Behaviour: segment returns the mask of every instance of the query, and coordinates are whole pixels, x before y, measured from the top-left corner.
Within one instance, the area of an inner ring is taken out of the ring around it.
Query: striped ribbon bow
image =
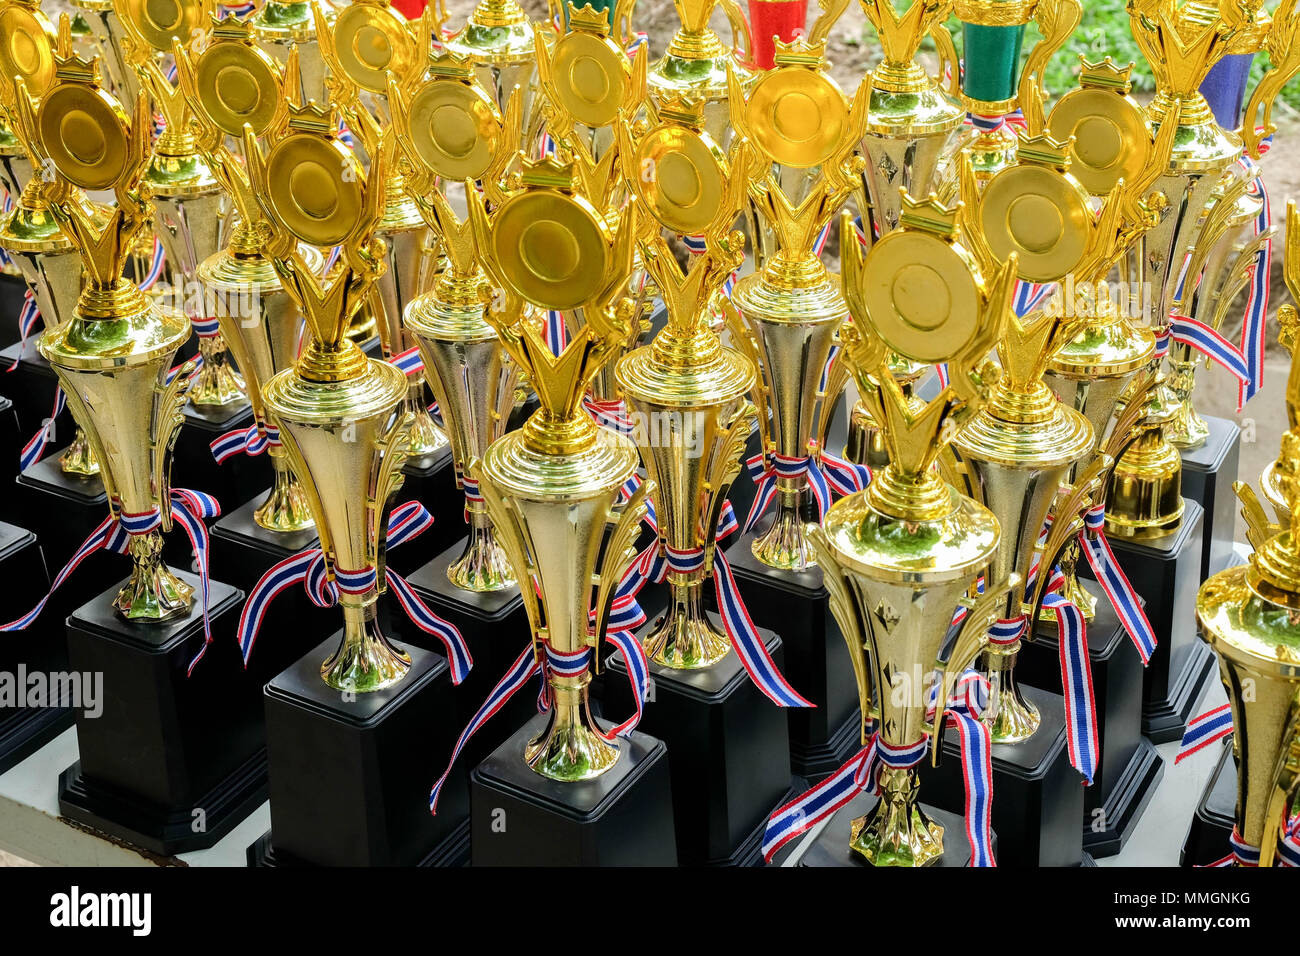
[[[1225,703],[1190,720],[1180,743],[1180,748],[1175,760],[1176,765],[1186,758],[1205,748],[1231,735],[1234,730],[1234,723],[1230,704]]]
[[[817,448],[816,443],[810,442],[811,454],[805,457],[793,457],[774,452],[766,458],[762,452],[745,461],[756,488],[756,494],[743,528],[747,532],[766,511],[776,493],[778,479],[793,479],[806,476],[818,509],[819,521],[832,503],[832,488],[842,496],[863,489],[871,482],[871,469],[866,466],[850,463]]]
[[[794,690],[772,659],[746,607],[724,551],[715,545],[711,571],[720,615],[727,635],[749,677],[765,696],[781,707],[816,707]],[[647,507],[645,522],[654,532],[654,539],[635,559],[625,580],[635,596],[649,583],[662,581],[668,572],[683,576],[699,572],[704,566],[704,547],[681,550],[672,548],[663,543],[653,511]],[[734,513],[727,502],[719,519],[714,541],[720,541],[738,529]]]
[[[49,443],[54,436],[57,420],[66,408],[66,397],[61,387],[56,385],[51,413],[36,433],[23,447],[20,452],[20,471],[24,471],[41,460]]]
[[[260,455],[269,448],[281,446],[278,427],[268,422],[259,428],[259,423],[255,422],[250,426],[230,430],[209,444],[216,463],[221,464],[234,455],[242,453],[251,456]]]
[[[0,627],[0,633],[23,630],[35,621],[57,589],[91,554],[104,549],[125,554],[131,537],[150,533],[162,525],[161,511],[155,508],[142,514],[112,513],[94,529],[55,577],[50,589],[34,608],[19,618]],[[214,497],[205,493],[174,487],[170,493],[169,509],[171,517],[181,525],[190,541],[201,585],[205,642],[189,665],[188,674],[203,656],[212,640],[209,617],[209,538],[204,520],[218,517],[221,513],[220,505]]]
[[[1239,388],[1243,390],[1251,379],[1251,372],[1243,355],[1236,347],[1212,327],[1190,317],[1175,314],[1170,316],[1169,336],[1172,341],[1191,347],[1225,369],[1238,380]]]
[[[776,810],[768,821],[761,850],[767,862],[785,845],[865,792],[880,793],[878,777],[881,768],[908,769],[923,761],[930,736],[899,748],[881,740],[877,729],[866,746],[820,784]],[[995,867],[991,838],[991,799],[992,795],[991,738],[988,726],[979,719],[989,692],[987,680],[970,670],[958,682],[944,710],[944,724],[958,730],[965,787],[965,823],[972,854],[971,866]],[[931,716],[935,690],[931,688]]]
[[[1058,593],[1065,582],[1060,570],[1052,570],[1041,606],[1055,611],[1058,636],[1058,651],[1064,691],[1064,705],[1070,763],[1082,774],[1087,784],[1091,785],[1096,770],[1099,753],[1098,734],[1090,660],[1086,640],[1086,622],[1078,607]],[[1020,641],[1028,631],[1029,617],[1021,613],[1009,618],[999,619],[988,631],[990,643],[996,645],[1010,645]],[[1030,571],[1030,587],[1037,572],[1036,568]]]
[[[237,636],[246,666],[272,600],[292,585],[302,584],[310,600],[319,608],[335,607],[341,594],[364,594],[378,586],[378,574],[374,566],[355,570],[333,567],[333,580],[320,547],[306,549],[275,564],[260,579],[246,602],[238,625]],[[384,578],[409,619],[424,632],[439,639],[446,650],[453,683],[460,684],[472,667],[472,658],[463,638],[455,626],[437,616],[418,596],[404,578],[387,567]],[[433,517],[419,502],[409,501],[393,509],[389,518],[386,542],[389,550],[421,534],[433,524]]]
[[[1157,639],[1146,615],[1141,601],[1115,557],[1104,531],[1105,517],[1104,503],[1093,506],[1085,516],[1085,526],[1078,535],[1078,542],[1098,581],[1139,653],[1143,666],[1147,664],[1157,645]]]
[[[548,677],[552,674],[558,677],[579,677],[590,669],[593,651],[591,647],[568,653],[561,652],[545,644],[544,662],[539,662],[534,646],[530,643],[493,688],[460,735],[455,745],[445,770],[432,786],[429,801],[430,812],[435,815],[441,791],[465,745],[533,676],[539,677],[541,683],[537,698],[539,712],[546,712],[552,704],[548,688]],[[639,722],[649,690],[649,666],[643,649],[628,628],[630,617],[624,616],[617,631],[614,616],[604,637],[622,651],[635,706],[633,715],[602,736],[609,740],[619,736],[629,737]]]
[[[583,395],[582,402],[584,408],[598,425],[608,428],[624,436],[631,436],[634,431],[627,409],[626,403],[622,399],[606,400],[599,400],[588,394]]]

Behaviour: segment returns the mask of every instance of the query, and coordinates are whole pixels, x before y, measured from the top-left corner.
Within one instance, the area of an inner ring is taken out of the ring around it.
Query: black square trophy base
[[[880,798],[870,794],[861,794],[833,815],[798,861],[800,867],[873,867],[868,860],[849,846],[852,821],[871,812]],[[943,827],[943,854],[928,865],[937,868],[969,867],[972,854],[964,820],[960,814],[942,810],[921,802],[920,807],[929,818]],[[991,837],[995,860],[998,860],[998,839],[995,831]]]
[[[1210,865],[1232,852],[1230,840],[1235,823],[1235,811],[1237,795],[1237,781],[1236,766],[1232,750],[1232,741],[1230,737],[1222,743],[1222,752],[1199,800],[1180,854],[1180,866],[1193,867]]]
[[[0,644],[0,773],[5,772],[73,724],[72,705],[93,706],[96,702],[84,699],[77,682],[67,675],[66,643],[60,622],[54,617],[43,616],[23,632],[5,635]],[[0,521],[0,580],[5,581],[7,594],[33,601],[49,590],[49,579],[36,536],[23,529]],[[2,613],[7,620],[24,611],[10,603]]]
[[[518,586],[492,592],[471,592],[452,586],[445,571],[461,555],[466,539],[462,539],[406,578],[418,596],[440,617],[457,627],[468,645],[475,665],[460,685],[452,689],[454,721],[457,732],[466,726],[506,671],[530,643],[531,632]],[[487,758],[507,737],[536,713],[536,699],[533,693],[520,692],[514,695],[467,743],[458,761],[471,768]],[[412,627],[407,627],[411,643],[442,651],[441,641]],[[395,601],[385,601],[381,608],[394,615]]]
[[[1036,734],[1020,744],[993,744],[992,828],[998,833],[1000,850],[996,860],[999,866],[1043,867],[1081,865],[1085,791],[1079,773],[1070,765],[1062,696],[1021,683],[1023,696],[1037,707],[1042,720]],[[938,807],[959,813],[964,806],[965,788],[957,731],[948,728],[944,735],[940,767],[931,768],[927,759],[921,767],[922,795]]]
[[[1184,499],[1185,510],[1181,525],[1171,534],[1148,542],[1107,535],[1115,555],[1136,592],[1143,598],[1145,611],[1159,642],[1143,674],[1143,733],[1156,744],[1180,739],[1214,671],[1214,654],[1199,636],[1195,616],[1195,598],[1201,582],[1203,510],[1195,501]]]
[[[788,708],[791,766],[796,776],[817,779],[835,771],[860,747],[860,720],[857,685],[839,627],[832,614],[820,567],[800,571],[785,571],[766,566],[753,555],[752,542],[765,526],[766,520],[753,532],[742,535],[726,554],[753,622],[780,635],[785,653],[783,673],[796,691],[815,705],[811,708]]]
[[[31,437],[50,414],[54,405],[55,390],[58,385],[57,375],[39,351],[40,333],[26,339],[25,344],[15,343],[0,351],[0,384],[4,394],[13,401],[21,429]],[[66,440],[66,436],[71,435],[74,421],[67,408],[56,422],[56,440]]]
[[[160,624],[137,624],[121,618],[110,604],[120,584],[73,612],[67,623],[69,664],[75,672],[103,673],[103,712],[97,716],[76,715],[80,760],[60,775],[58,798],[62,816],[161,855],[210,847],[266,798],[264,735],[259,690],[265,676],[252,667],[246,672],[233,635],[244,593],[219,581],[210,582],[210,617],[214,641],[189,677],[186,670],[204,642],[199,582],[195,575],[174,571],[195,589],[196,602],[188,615]]]
[[[269,457],[265,454],[254,456],[235,454],[220,465],[213,456],[210,444],[231,430],[250,427],[255,422],[251,407],[245,400],[224,406],[196,406],[187,402],[183,410],[184,422],[177,439],[173,455],[172,483],[175,487],[188,488],[213,494],[222,506],[223,512],[233,510],[269,488],[273,477]]]
[[[21,436],[17,413],[11,400],[0,394],[0,487],[8,489],[11,483],[18,473],[22,446],[24,441]],[[0,496],[0,520],[21,521],[21,511],[17,506],[16,496],[11,493]]]
[[[349,695],[326,686],[319,669],[339,644],[341,630],[274,678],[265,687],[272,829],[248,850],[253,865],[380,866],[461,865],[468,856],[468,797],[463,768],[446,782],[436,817],[428,809],[429,791],[460,729],[452,723],[449,667],[441,655],[406,645],[413,664],[404,678],[391,688]]]
[[[1209,428],[1209,436],[1205,444],[1196,449],[1182,450],[1181,455],[1183,468],[1182,491],[1185,497],[1200,504],[1204,512],[1204,523],[1200,577],[1202,581],[1231,564],[1238,502],[1232,484],[1237,480],[1240,448],[1240,428],[1235,422],[1211,416],[1203,416]]]
[[[783,709],[772,703],[752,682],[735,652],[708,669],[678,670],[651,663],[651,697],[639,727],[667,744],[672,779],[678,862],[684,866],[756,866],[762,863],[761,847],[763,831],[773,810],[792,796],[788,743],[788,725]],[[621,651],[610,657],[605,689],[605,712],[621,715],[632,711],[633,702]],[[779,667],[782,656],[780,639],[768,630],[759,633]],[[721,628],[720,618],[710,613],[714,625]],[[649,624],[637,636],[648,633]]]
[[[403,481],[394,498],[394,502],[420,501],[435,520],[429,529],[389,553],[386,559],[388,565],[404,575],[426,565],[456,540],[465,535],[464,495],[457,487],[452,452],[449,443],[430,455],[416,461],[408,461],[403,468]]]
[[[21,276],[7,273],[0,273],[0,325],[0,345],[7,346],[17,341],[20,333],[18,322],[18,318],[24,302],[27,285]]]
[[[470,773],[472,860],[473,866],[675,866],[677,862],[669,766],[665,743],[638,731],[616,743],[621,752],[615,765],[599,777],[587,781],[561,782],[544,777],[527,766],[523,757],[526,744],[545,730],[549,715],[537,714]]]
[[[1164,765],[1154,747],[1141,733],[1143,668],[1137,649],[1120,623],[1112,606],[1093,581],[1083,585],[1098,598],[1095,619],[1086,626],[1096,709],[1100,758],[1092,786],[1085,789],[1082,845],[1094,858],[1117,854],[1131,834],[1163,775]],[[1017,680],[1058,693],[1062,693],[1057,626],[1041,622],[1036,625],[1034,639],[1023,644],[1016,665]]]

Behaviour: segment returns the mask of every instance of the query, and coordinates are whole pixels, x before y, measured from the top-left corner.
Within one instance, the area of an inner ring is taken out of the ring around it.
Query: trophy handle
[[[759,429],[762,454],[766,457],[770,444],[769,424],[767,416],[769,398],[765,382],[764,369],[760,351],[756,339],[752,333],[744,324],[737,309],[729,298],[722,296],[721,303],[725,325],[730,332],[734,344],[755,366],[758,373],[752,391]]]
[[[1233,489],[1241,504],[1241,514],[1247,525],[1247,540],[1255,550],[1259,548],[1271,537],[1280,531],[1280,523],[1270,522],[1265,511],[1254,490],[1245,482],[1238,480],[1233,483]]]
[[[731,32],[731,44],[733,57],[741,63],[753,63],[753,38],[751,29],[736,0],[720,0],[720,5],[728,21]],[[743,37],[743,50],[740,42]]]
[[[156,481],[157,504],[162,517],[162,529],[165,534],[171,530],[170,496],[171,492],[171,472],[172,453],[184,420],[183,411],[189,390],[194,381],[192,375],[197,366],[193,360],[186,360],[168,383],[155,383],[155,419],[154,432],[151,437],[152,471]]]
[[[1276,845],[1282,821],[1289,817],[1291,806],[1300,787],[1300,699],[1293,698],[1285,727],[1284,738],[1287,742],[1279,753],[1273,773],[1273,788],[1265,815],[1265,825],[1260,847],[1259,867],[1272,867],[1276,852]]]
[[[850,4],[851,0],[817,0],[821,11],[807,35],[807,41],[812,47],[828,39],[831,30],[846,10]]]
[[[704,543],[704,561],[706,569],[711,569],[716,543],[716,530],[732,484],[743,468],[742,456],[750,431],[749,422],[756,414],[755,406],[746,400],[735,412],[727,424],[710,469],[707,484],[711,497],[702,532]]]
[[[810,523],[805,525],[805,535],[815,555],[817,565],[823,569],[823,583],[827,590],[831,609],[847,645],[858,691],[861,717],[860,736],[864,744],[868,741],[872,707],[873,684],[866,656],[869,652],[869,629],[860,612],[858,602],[854,601],[844,573],[820,525]]]
[[[835,405],[848,380],[849,373],[842,348],[830,362],[829,368],[826,373],[826,383],[823,389],[819,389],[815,395],[817,403],[817,414],[814,432],[819,449],[824,447],[826,432],[829,428]]]
[[[931,37],[935,44],[939,60],[937,73],[934,79],[939,88],[954,98],[960,98],[960,61],[951,35],[943,21],[933,23],[929,31]]]
[[[969,611],[951,641],[951,646],[946,659],[936,662],[941,665],[936,682],[935,713],[931,736],[931,766],[937,766],[939,760],[942,717],[956,682],[988,645],[988,628],[1000,617],[1008,594],[1019,584],[1019,574],[1013,571],[1005,580],[976,596],[961,599],[958,604]]]
[[[479,483],[479,489],[492,522],[498,531],[497,540],[506,553],[515,573],[520,592],[533,633],[534,652],[538,661],[543,661],[538,639],[545,628],[544,610],[534,583],[538,580],[538,571],[530,556],[533,552],[530,546],[526,527],[509,501],[490,477],[483,471],[481,459],[473,458],[465,466],[466,473]]]
[[[648,478],[643,481],[623,506],[605,543],[604,554],[594,582],[597,588],[595,607],[596,611],[592,640],[598,645],[604,632],[615,595],[629,561],[635,554],[634,542],[647,511],[646,497],[654,487],[654,482]],[[594,672],[599,673],[600,654],[592,654]],[[609,520],[615,520],[612,512]]]
[[[1295,0],[1283,0],[1273,15],[1265,43],[1272,67],[1259,82],[1250,97],[1243,113],[1242,124],[1239,131],[1247,153],[1253,160],[1261,157],[1260,145],[1277,129],[1270,119],[1275,97],[1300,69],[1300,42],[1296,42],[1297,22],[1300,18],[1300,11]]]
[[[1067,40],[1081,20],[1082,8],[1079,0],[1039,0],[1034,17],[1040,30],[1040,39],[1029,52],[1017,90],[1017,99],[1023,110],[1031,136],[1040,134],[1044,126],[1044,103],[1049,95],[1045,85],[1044,73],[1049,61]]]
[[[1033,584],[1033,595],[1023,603],[1031,609],[1030,620],[1037,620],[1052,568],[1057,562],[1065,548],[1085,526],[1084,510],[1103,485],[1104,472],[1113,466],[1113,461],[1105,454],[1096,457],[1056,506],[1054,519],[1039,554],[1038,572]]]
[[[1238,294],[1251,280],[1253,266],[1258,255],[1262,254],[1265,244],[1273,238],[1273,228],[1271,227],[1257,235],[1239,251],[1233,262],[1230,273],[1232,281],[1221,291],[1217,305],[1212,317],[1212,327],[1217,330],[1221,328],[1234,299]],[[1207,368],[1210,360],[1206,357]]]
[[[380,453],[371,508],[372,533],[376,542],[375,558],[379,590],[384,591],[386,584],[386,544],[388,515],[391,510],[391,502],[403,483],[404,477],[401,469],[410,456],[409,434],[416,417],[411,411],[405,411],[399,415],[383,436],[377,441],[377,448]]]

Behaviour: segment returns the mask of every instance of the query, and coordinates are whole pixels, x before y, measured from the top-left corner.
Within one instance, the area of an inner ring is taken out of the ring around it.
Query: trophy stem
[[[452,586],[475,592],[492,592],[516,585],[514,573],[505,552],[496,540],[491,520],[481,504],[469,503],[469,533],[466,546],[460,557],[447,568],[447,576]]]
[[[94,477],[100,473],[100,466],[94,455],[93,450],[82,428],[77,425],[72,441],[60,456],[59,463],[62,473],[84,477]]]
[[[412,422],[408,435],[409,459],[417,461],[430,455],[447,445],[449,439],[445,433],[432,418],[424,401],[424,389],[425,385],[423,375],[408,378],[408,389],[403,404],[403,412],[409,412],[412,417]]]
[[[397,683],[404,677],[412,663],[407,653],[390,642],[380,629],[376,614],[378,591],[373,587],[362,595],[341,595],[340,603],[344,614],[344,629],[339,649],[321,666],[321,674],[325,683],[336,690],[359,693],[381,690]]]
[[[1166,435],[1168,442],[1178,448],[1193,449],[1201,447],[1209,438],[1209,427],[1194,407],[1193,400],[1196,373],[1199,363],[1199,357],[1189,345],[1175,344],[1169,353],[1169,387],[1178,402],[1178,409],[1168,427]]]
[[[276,532],[292,532],[304,530],[314,525],[309,502],[305,491],[292,471],[282,446],[274,445],[268,451],[273,469],[273,484],[265,502],[254,511],[254,520],[259,527]]]
[[[990,685],[991,717],[990,731],[994,743],[1018,743],[1029,739],[1038,729],[1041,719],[1037,709],[1023,697],[1014,676],[1014,668],[1021,642],[1017,640],[1010,644],[990,648],[984,654],[984,671]]]
[[[807,487],[805,478],[778,479],[778,506],[772,522],[766,531],[752,542],[752,550],[756,558],[769,566],[777,568],[802,570],[816,565],[811,548],[805,536],[802,503]]]
[[[591,716],[588,701],[589,671],[577,676],[561,677],[548,672],[548,684],[553,701],[550,711],[550,720],[545,732],[525,747],[525,761],[535,771],[548,778],[563,781],[587,780],[601,775],[615,764],[619,755],[618,748],[609,743],[598,731]]]
[[[199,337],[198,350],[203,361],[189,395],[192,404],[202,406],[223,406],[246,400],[245,386],[242,377],[227,361],[226,342],[219,332],[213,335]]]
[[[129,543],[129,552],[133,562],[131,577],[119,592],[114,602],[115,609],[129,620],[161,622],[188,613],[192,605],[193,588],[175,576],[162,560],[163,537],[160,531],[156,529],[147,533],[131,536]]]
[[[871,813],[852,821],[850,847],[876,866],[920,867],[933,863],[942,856],[944,828],[927,817],[916,802],[918,780],[914,769],[882,767],[879,771],[880,800]]]
[[[689,575],[675,575],[670,572],[670,602],[664,615],[643,641],[647,655],[655,663],[675,669],[692,669],[709,667],[723,660],[731,649],[729,637],[714,627],[705,614],[703,600],[705,578],[702,571]]]

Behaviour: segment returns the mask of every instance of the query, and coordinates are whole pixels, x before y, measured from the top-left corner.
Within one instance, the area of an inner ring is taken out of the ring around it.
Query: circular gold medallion
[[[194,69],[199,98],[207,115],[220,130],[230,136],[241,137],[247,123],[258,137],[264,133],[275,114],[281,94],[278,79],[279,71],[267,55],[260,50],[237,43],[214,43],[200,57]]]
[[[842,93],[829,79],[811,70],[777,70],[767,73],[754,88],[747,105],[748,123],[760,150],[777,163],[796,168],[811,168],[829,160],[841,146],[841,138],[848,119],[848,112]]]
[[[364,172],[352,153],[339,142],[301,132],[284,139],[273,148],[267,160],[267,177],[271,201],[278,218],[300,240],[312,245],[329,247],[339,244],[349,237],[357,225],[363,201],[362,183]]]
[[[333,30],[336,53],[343,71],[354,84],[373,93],[386,93],[388,75],[403,76],[410,71],[416,56],[415,42],[407,29],[405,20],[391,8],[363,5],[351,5],[339,14]]]
[[[125,16],[148,45],[158,52],[170,53],[174,39],[188,44],[196,30],[202,30],[205,25],[201,19],[202,5],[194,0],[120,0],[113,6],[119,16]]]
[[[113,186],[126,169],[130,131],[128,118],[117,102],[105,92],[77,84],[56,85],[41,102],[36,119],[41,141],[59,174],[78,187],[88,190],[106,189]]]
[[[1091,214],[1086,195],[1068,178],[1051,169],[1035,166],[1010,167],[995,176],[985,187],[980,204],[980,223],[990,248],[999,259],[1006,260],[1012,251],[1018,253],[1018,276],[1036,282],[1055,281],[1064,277],[1077,265],[1086,248]]]
[[[1070,150],[1071,164],[1068,171],[1093,195],[1104,195],[1122,178],[1130,183],[1146,166],[1149,139],[1143,115],[1127,99],[1101,90],[1081,89],[1066,94],[1053,109],[1048,119],[1048,127],[1053,138],[1066,141],[1072,135],[1076,138]]]
[[[462,83],[434,81],[419,91],[411,102],[409,121],[410,132],[417,154],[436,175],[451,180],[480,179],[487,171],[500,145],[500,130],[492,102],[479,87]]]
[[[492,252],[498,262],[503,276],[515,292],[527,301],[543,308],[561,310],[576,308],[588,302],[605,282],[609,256],[608,238],[597,214],[585,201],[547,190],[522,193],[508,200],[497,213],[492,232]]]
[[[868,258],[864,279],[866,305],[871,326],[888,348],[913,361],[929,364],[945,361],[961,351],[976,331],[980,312],[980,298],[970,263],[939,237],[926,233],[896,230],[877,241]]]
[[[0,12],[0,68],[6,81],[11,81],[16,77],[24,80],[29,94],[38,98],[44,95],[54,78],[53,48],[57,38],[48,20],[40,13],[15,4],[7,4]]]
[[[698,235],[712,224],[719,214],[726,174],[709,143],[694,130],[678,127],[662,127],[650,132],[640,143],[634,159],[637,173],[634,185],[658,221],[671,231],[685,235]]]
[[[611,43],[591,35],[572,32],[558,40],[552,53],[552,73],[556,94],[565,110],[577,121],[591,127],[609,126],[617,118],[626,85],[627,56]]]

